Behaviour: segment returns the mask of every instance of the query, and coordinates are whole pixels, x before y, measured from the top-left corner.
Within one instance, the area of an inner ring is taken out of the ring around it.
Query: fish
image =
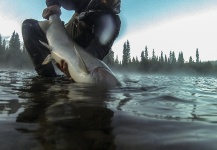
[[[41,41],[40,40],[41,44],[48,48],[50,50],[50,54],[46,57],[42,64],[44,65],[52,61],[53,60],[58,63],[60,64],[61,60],[64,60],[68,65],[68,69],[70,76],[75,82],[80,83],[85,83],[98,85],[102,85],[108,87],[112,87],[121,86],[121,84],[116,77],[110,68],[102,61],[90,54],[83,48],[74,42],[71,37],[69,37],[67,32],[59,16],[55,14],[54,14],[49,17],[49,20],[41,21],[39,21],[39,25],[45,34],[48,41],[48,44]]]

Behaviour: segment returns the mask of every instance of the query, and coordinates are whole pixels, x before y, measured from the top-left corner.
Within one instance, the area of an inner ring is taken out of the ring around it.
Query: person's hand
[[[66,62],[63,60],[61,60],[60,64],[58,63],[56,63],[57,67],[69,78],[71,78],[69,73],[68,66],[67,62]]]
[[[42,15],[43,18],[45,19],[49,19],[49,15],[50,16],[54,14],[56,14],[60,16],[61,14],[61,10],[59,6],[57,5],[54,5],[50,6],[44,9]]]

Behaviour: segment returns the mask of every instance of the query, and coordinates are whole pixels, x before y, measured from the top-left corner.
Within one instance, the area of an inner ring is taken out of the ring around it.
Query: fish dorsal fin
[[[45,65],[52,61],[52,58],[50,53],[45,59],[42,64],[43,65]]]
[[[74,47],[76,55],[77,55],[78,60],[78,64],[80,68],[84,73],[88,74],[89,72],[85,63],[78,52],[76,48],[77,47]]]

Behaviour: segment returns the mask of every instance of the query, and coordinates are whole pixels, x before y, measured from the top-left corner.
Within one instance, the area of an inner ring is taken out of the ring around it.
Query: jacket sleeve
[[[54,5],[62,6],[61,5],[60,0],[46,0],[46,3],[47,7]]]
[[[69,10],[74,10],[75,9],[74,5],[75,1],[71,0],[46,0],[46,3],[47,7],[54,5],[57,5],[61,7],[61,5],[64,9]]]
[[[113,16],[106,14],[107,15],[103,15],[96,19],[95,23],[94,24],[94,37],[91,42],[89,46],[85,49],[89,52],[98,58],[102,60],[109,52],[109,49],[110,51],[113,44],[119,33],[120,27],[120,23],[119,16]]]

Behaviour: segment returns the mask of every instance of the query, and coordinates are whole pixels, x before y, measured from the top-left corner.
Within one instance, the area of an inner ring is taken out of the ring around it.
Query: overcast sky
[[[154,48],[156,55],[160,55],[162,50],[165,54],[169,55],[169,51],[175,51],[176,55],[181,51],[183,51],[186,62],[191,55],[195,61],[195,54],[197,47],[199,50],[201,61],[210,60],[217,60],[216,50],[217,52],[217,0],[134,0],[122,0],[121,13],[122,26],[119,38],[114,42],[113,51],[121,58],[123,49],[123,45],[126,40],[129,40],[131,47],[131,56],[138,56],[138,59],[147,44],[150,56]],[[28,18],[32,18],[38,20],[44,20],[41,16],[43,9],[46,7],[45,0],[40,2],[36,0],[0,0],[0,34],[5,37],[10,36],[14,30],[19,33],[21,39],[22,39],[21,32],[21,25],[23,21]],[[61,19],[67,22],[73,14],[73,11],[63,11]]]

